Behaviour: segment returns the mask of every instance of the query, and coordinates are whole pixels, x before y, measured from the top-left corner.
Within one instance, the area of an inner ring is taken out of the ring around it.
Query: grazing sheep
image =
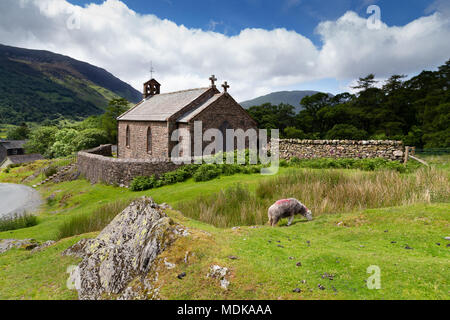
[[[289,227],[292,223],[295,215],[300,214],[307,218],[310,222],[313,219],[311,211],[297,199],[291,198],[289,199],[283,199],[278,201],[271,206],[268,210],[268,216],[270,225],[273,227],[283,218],[289,218],[288,225]]]

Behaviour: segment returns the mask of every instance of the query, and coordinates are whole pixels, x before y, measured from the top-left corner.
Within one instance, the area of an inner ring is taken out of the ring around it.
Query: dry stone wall
[[[343,140],[307,140],[285,139],[279,139],[279,144],[280,158],[288,160],[294,157],[302,159],[325,158],[384,158],[390,160],[404,161],[404,148],[402,141],[393,141],[369,140],[365,141]]]
[[[90,150],[79,152],[77,162],[80,173],[88,180],[92,183],[101,183],[122,185],[129,186],[132,180],[138,176],[149,176],[154,175],[159,176],[167,172],[173,171],[182,166],[173,162],[166,158],[160,159],[147,160],[135,159],[119,159],[111,157],[111,145],[106,145]]]

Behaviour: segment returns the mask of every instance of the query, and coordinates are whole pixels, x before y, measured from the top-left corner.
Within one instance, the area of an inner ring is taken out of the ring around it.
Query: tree
[[[305,132],[304,134],[303,130],[295,128],[296,127],[288,127],[284,129],[284,137],[288,139],[305,139],[306,137]]]
[[[104,144],[108,143],[108,135],[104,130],[91,128],[92,129],[87,129],[82,131],[78,133],[76,137],[72,143],[74,147],[75,151],[79,151],[93,148],[98,146]]]
[[[7,139],[10,140],[27,140],[30,134],[30,130],[26,124],[24,123],[22,123],[22,125],[18,127],[14,127],[10,128],[7,132]]]
[[[367,138],[367,132],[363,130],[359,130],[359,129],[352,125],[344,124],[336,124],[332,129],[328,131],[326,135],[327,139],[340,139],[361,140]]]
[[[67,129],[67,128],[58,131],[55,135],[55,141],[51,148],[51,152],[54,157],[64,157],[69,155],[76,151],[75,147],[74,142],[78,134],[78,132],[74,129]]]
[[[320,110],[326,107],[331,105],[331,99],[329,95],[324,93],[317,93],[311,96],[307,96],[302,99],[300,103],[304,108],[304,114],[308,114],[311,117],[314,124],[312,127],[312,131],[321,133],[323,132],[324,124],[323,120],[319,114]]]
[[[26,143],[25,148],[29,153],[37,153],[41,154],[46,157],[51,157],[52,155],[51,148],[55,141],[55,136],[58,131],[57,127],[39,127],[34,130],[32,130],[30,134],[29,141]]]
[[[103,130],[107,133],[109,143],[116,144],[117,142],[118,129],[117,126],[117,118],[129,109],[129,102],[125,99],[121,98],[119,99],[114,99],[110,101],[105,113],[101,117],[101,126]]]
[[[375,80],[375,76],[374,74],[370,74],[363,78],[359,78],[357,86],[351,87],[354,89],[358,89],[364,91],[368,90],[370,88],[374,87],[374,83],[375,85],[378,81]]]

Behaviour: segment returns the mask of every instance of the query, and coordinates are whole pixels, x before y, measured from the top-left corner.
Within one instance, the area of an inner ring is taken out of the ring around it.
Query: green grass
[[[207,228],[211,236],[196,242],[179,243],[163,256],[169,261],[177,263],[177,267],[160,275],[162,284],[161,295],[166,299],[447,299],[450,288],[450,249],[443,237],[448,236],[449,214],[450,204],[417,205],[367,210],[351,214],[324,215],[311,222],[296,218],[292,227],[286,227],[286,221],[278,228],[262,227],[258,228],[242,227],[238,230]],[[228,293],[221,290],[218,285],[204,278],[211,264],[218,264],[231,270],[231,285]],[[369,276],[367,269],[371,264],[381,268],[381,290],[369,290],[365,283]],[[183,262],[183,256],[187,250],[193,253],[194,261],[186,266]],[[183,224],[203,230],[206,225],[184,219]],[[176,275],[185,271],[188,276],[181,281],[176,281]],[[335,275],[333,280],[321,278],[324,273]],[[291,292],[296,288],[303,290],[300,294]],[[229,260],[230,255],[238,256],[238,260]],[[322,291],[318,287],[319,283],[326,288]],[[301,268],[295,265],[301,261]],[[413,248],[409,251],[406,246]]]
[[[177,206],[186,216],[212,224],[219,227],[229,227],[243,225],[265,224],[267,220],[267,210],[275,201],[285,198],[297,198],[311,209],[314,217],[324,214],[348,213],[369,208],[376,208],[421,203],[447,201],[450,194],[450,184],[448,178],[441,171],[434,169],[420,169],[413,175],[400,174],[394,171],[387,171],[369,172],[342,170],[327,170],[297,169],[278,176],[262,180],[257,185],[256,192],[251,192],[246,187],[239,185],[230,187],[212,195],[206,195],[181,202]]]
[[[450,203],[426,203],[430,201],[448,201],[449,197],[434,198],[431,191],[430,198],[404,203],[400,206],[372,209],[357,208],[352,212],[327,212],[309,223],[298,217],[290,228],[283,220],[278,228],[263,226],[256,228],[242,227],[237,230],[218,228],[204,222],[186,217],[175,211],[167,211],[176,221],[188,227],[192,236],[180,239],[161,256],[178,265],[174,270],[163,269],[160,274],[161,294],[164,299],[417,299],[448,299],[449,285],[450,249],[446,240],[450,224]],[[256,194],[267,179],[279,179],[290,172],[291,168],[281,168],[278,176],[269,178],[258,174],[225,176],[206,182],[196,182],[192,179],[176,184],[141,192],[99,184],[93,185],[84,180],[45,185],[38,189],[45,199],[54,194],[54,200],[44,204],[38,215],[38,224],[29,228],[0,232],[0,239],[12,238],[17,239],[33,238],[39,241],[55,240],[61,237],[59,232],[68,226],[67,235],[100,229],[99,224],[92,228],[88,222],[100,212],[113,211],[105,209],[112,203],[130,201],[141,196],[151,196],[159,203],[165,202],[177,207],[188,200],[215,194],[239,183],[252,195]],[[62,239],[48,249],[34,253],[17,248],[0,255],[0,299],[76,299],[76,292],[66,289],[67,268],[80,260],[61,256],[61,252],[82,238],[95,237],[97,233],[89,233],[70,238]],[[231,271],[230,291],[224,291],[215,283],[205,277],[211,263],[229,267]],[[367,290],[364,282],[368,277],[366,270],[369,265],[378,265],[381,269],[382,290]],[[7,179],[19,180],[34,171],[27,167],[12,169]],[[349,178],[360,175],[365,179],[380,174],[353,170],[336,170]],[[435,183],[415,173],[399,175],[392,170],[391,175],[407,180],[422,179],[420,183]],[[334,170],[293,169],[300,173],[310,171],[312,175],[325,176]],[[284,196],[282,185],[272,184],[273,196]],[[324,272],[335,275],[334,280],[321,279]],[[183,262],[187,250],[192,254],[189,265]],[[187,277],[180,281],[175,277],[181,272],[187,272]],[[105,214],[104,224],[115,214]],[[297,287],[303,289],[301,294],[291,293]],[[229,260],[228,255],[237,255],[239,260]],[[448,171],[441,171],[441,177],[448,177]],[[319,283],[327,289],[322,291],[317,288]],[[383,203],[379,206],[391,206],[396,204]],[[0,173],[0,182],[6,176]],[[302,267],[294,266],[300,260]],[[405,249],[407,244],[412,250]]]
[[[27,228],[37,225],[37,217],[33,215],[29,214],[25,214],[19,216],[7,219],[0,219],[0,232]]]
[[[96,231],[100,231],[104,228],[121,212],[130,204],[130,201],[121,200],[123,201],[118,201],[112,202],[101,207],[92,213],[74,216],[64,222],[63,224],[59,226],[57,239],[67,238],[75,235],[79,235]]]

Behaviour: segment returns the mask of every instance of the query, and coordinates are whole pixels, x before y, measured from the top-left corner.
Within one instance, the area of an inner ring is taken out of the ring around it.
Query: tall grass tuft
[[[66,221],[58,228],[57,240],[69,237],[86,233],[100,231],[104,228],[120,213],[133,201],[131,200],[122,200],[110,203],[99,208],[92,213],[88,214],[83,214],[72,217],[71,219]]]
[[[24,215],[19,215],[11,218],[1,219],[0,220],[0,232],[20,229],[27,228],[34,226],[38,224],[37,217],[33,215],[29,214],[22,214]]]
[[[218,227],[227,227],[241,225],[248,225],[265,224],[267,220],[267,208],[278,199],[294,197],[300,200],[312,210],[314,216],[329,214],[349,212],[371,208],[375,208],[422,203],[450,201],[450,187],[448,174],[440,170],[423,168],[418,170],[413,174],[402,174],[391,170],[372,172],[335,170],[316,170],[306,169],[290,171],[286,174],[277,177],[264,180],[258,184],[254,193],[241,185],[237,185],[219,193],[179,203],[178,207],[186,216],[212,224]]]

